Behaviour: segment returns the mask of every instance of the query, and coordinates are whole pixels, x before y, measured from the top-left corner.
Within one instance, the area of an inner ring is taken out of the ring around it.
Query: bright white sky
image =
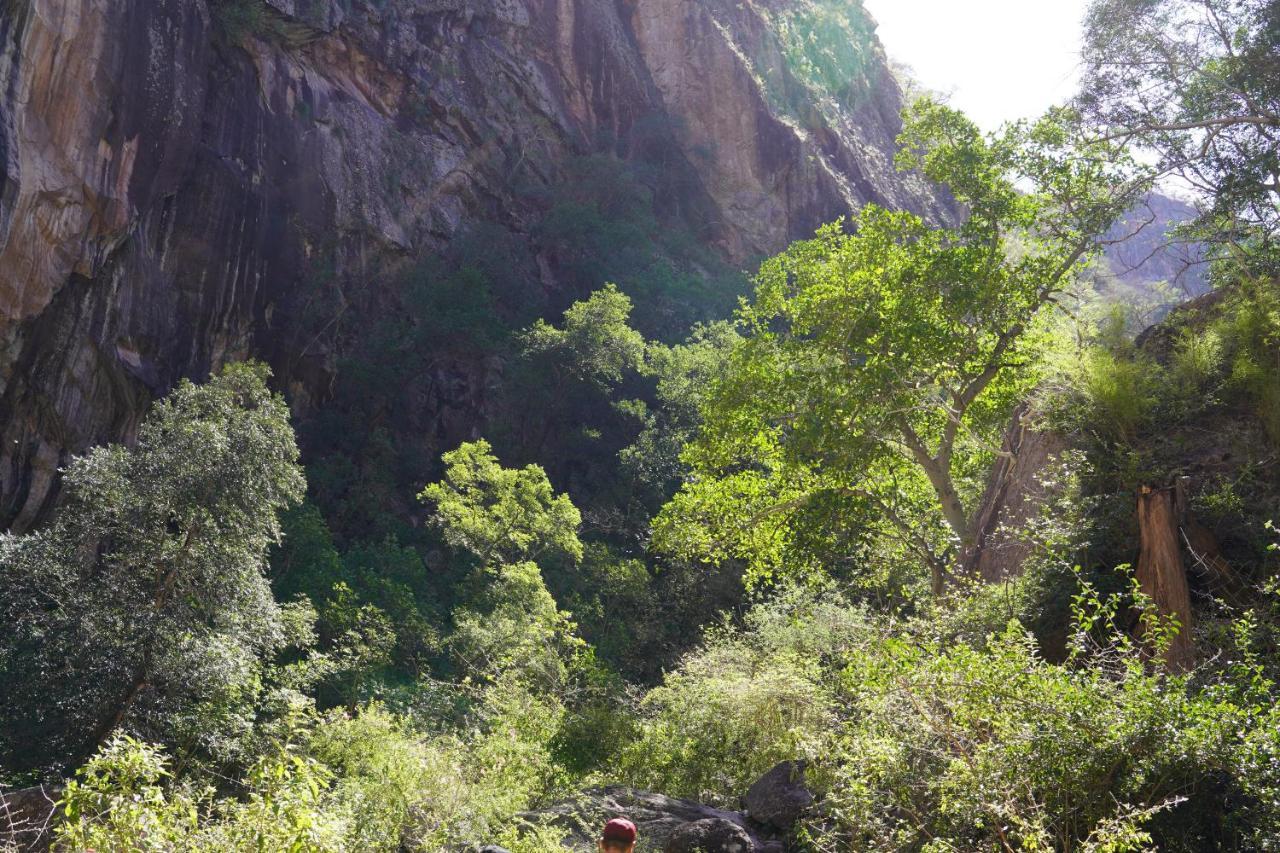
[[[950,102],[989,131],[1007,120],[1033,117],[1075,93],[1082,21],[1088,0],[862,0],[879,24],[878,34],[889,56],[910,66],[923,86],[950,95]]]

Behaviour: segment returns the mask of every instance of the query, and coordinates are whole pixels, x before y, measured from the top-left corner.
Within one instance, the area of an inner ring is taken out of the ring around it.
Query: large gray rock
[[[732,821],[721,818],[707,818],[682,825],[669,837],[664,847],[664,853],[754,853],[757,847],[753,839],[743,827]]]
[[[736,812],[718,809],[695,802],[619,786],[590,790],[573,799],[524,816],[532,823],[548,822],[565,831],[564,846],[571,851],[595,851],[598,834],[607,819],[614,817],[625,817],[636,823],[638,831],[637,853],[655,853],[666,850],[694,850],[694,847],[668,847],[671,839],[681,834],[685,827],[710,821],[719,826],[728,825],[736,828],[738,834],[731,837],[744,838],[752,845],[740,848],[740,853],[748,853],[762,849],[762,840],[747,824],[742,815]],[[706,848],[711,853],[730,848]]]
[[[767,772],[755,782],[744,797],[748,817],[755,822],[779,831],[789,831],[813,804],[815,798],[804,782],[805,761],[784,761]]]
[[[48,849],[50,828],[57,800],[61,795],[61,786],[40,786],[0,792],[0,851],[38,851]]]

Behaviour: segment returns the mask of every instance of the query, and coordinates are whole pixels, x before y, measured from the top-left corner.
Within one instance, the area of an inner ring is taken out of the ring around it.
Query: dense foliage
[[[497,842],[517,853],[560,851],[565,829],[546,809],[592,786],[623,783],[732,808],[751,783],[781,760],[803,759],[816,802],[786,836],[797,851],[1091,851],[1280,849],[1280,477],[1280,288],[1274,261],[1274,9],[1248,0],[1096,0],[1088,22],[1085,90],[1075,107],[984,136],[960,113],[924,99],[906,112],[899,165],[947,188],[968,212],[952,227],[871,205],[764,262],[732,321],[725,320],[738,280],[674,225],[696,196],[641,133],[630,163],[599,155],[575,161],[549,191],[531,192],[528,246],[505,229],[482,228],[363,294],[330,293],[321,274],[297,312],[315,323],[300,331],[340,363],[331,398],[300,421],[300,455],[286,405],[260,364],[233,364],[158,401],[130,445],[96,448],[66,464],[61,511],[45,529],[0,540],[0,786],[64,782],[53,830],[55,850],[459,851]],[[1109,302],[1089,261],[1118,216],[1157,179],[1181,168],[1206,178],[1198,236],[1214,244],[1213,291],[1136,336],[1134,310]],[[854,106],[871,25],[859,7],[809,0],[772,12],[793,75],[838,108]],[[1143,590],[1135,493],[1165,486],[1180,495],[1175,544],[1193,601],[1184,623]],[[1193,665],[1165,672],[1161,654],[1189,637]],[[563,294],[536,287],[535,255],[567,285]],[[983,510],[1017,491],[1007,522],[993,528]],[[1032,474],[1018,473],[1024,447],[1049,448]],[[228,2],[218,7],[228,35],[248,25]]]
[[[730,555],[749,561],[758,574],[834,566],[861,548],[891,555],[886,561],[926,566],[935,595],[974,549],[974,491],[1009,413],[1034,382],[1040,315],[1066,288],[1113,218],[1131,203],[1140,184],[1129,177],[1125,159],[1105,146],[1074,151],[1066,128],[1053,118],[986,140],[972,123],[953,110],[923,101],[907,115],[900,164],[947,186],[970,211],[958,228],[932,227],[916,215],[866,205],[846,234],[837,223],[762,265],[753,299],[738,314],[748,340],[734,350],[704,409],[706,427],[685,452],[698,477],[688,483],[659,523],[667,546],[717,559]]]
[[[0,542],[0,570],[5,594],[0,606],[6,630],[0,642],[0,759],[8,766],[66,766],[87,756],[122,724],[138,734],[217,754],[250,732],[253,708],[264,688],[263,662],[290,643],[300,616],[274,600],[264,574],[266,549],[279,535],[278,511],[301,497],[304,483],[284,400],[266,390],[264,369],[236,364],[201,387],[185,381],[145,420],[134,448],[101,447],[74,461],[65,471],[66,507],[49,529]]]

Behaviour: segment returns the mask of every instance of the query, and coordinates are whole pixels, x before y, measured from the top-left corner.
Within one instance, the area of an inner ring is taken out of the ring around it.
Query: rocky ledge
[[[632,820],[639,830],[638,853],[784,853],[792,848],[791,839],[795,824],[813,805],[814,797],[804,784],[804,763],[787,761],[776,766],[758,780],[742,798],[742,811],[724,810],[693,801],[620,786],[611,786],[590,790],[573,799],[522,817],[531,824],[551,825],[565,831],[564,846],[573,851],[594,851],[600,828],[610,817],[621,816]],[[481,853],[501,853],[502,848],[491,846],[481,848]]]

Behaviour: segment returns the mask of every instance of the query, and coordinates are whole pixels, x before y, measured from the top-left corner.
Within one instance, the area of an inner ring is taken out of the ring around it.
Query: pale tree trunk
[[[907,421],[903,419],[898,422],[904,443],[910,450],[917,463],[925,473],[935,493],[945,520],[960,544],[957,561],[973,549],[973,538],[968,514],[951,477],[950,450],[946,442],[936,455],[932,454]],[[945,588],[947,571],[942,565],[934,563],[931,567],[933,594],[940,595]]]
[[[1192,638],[1192,614],[1186,568],[1182,557],[1178,508],[1174,490],[1143,487],[1138,495],[1137,512],[1140,535],[1140,552],[1136,574],[1142,592],[1150,598],[1158,615],[1162,617],[1175,616],[1180,627],[1162,656],[1165,667],[1172,672],[1185,672],[1194,666],[1195,654]]]
[[[987,542],[995,532],[1006,505],[1008,492],[1014,477],[1026,429],[1023,419],[1027,409],[1025,403],[1017,406],[1003,437],[1001,450],[988,477],[987,486],[970,522],[972,544],[961,553],[957,561],[957,571],[963,577],[970,579],[994,580],[999,578],[981,578],[979,568]]]

